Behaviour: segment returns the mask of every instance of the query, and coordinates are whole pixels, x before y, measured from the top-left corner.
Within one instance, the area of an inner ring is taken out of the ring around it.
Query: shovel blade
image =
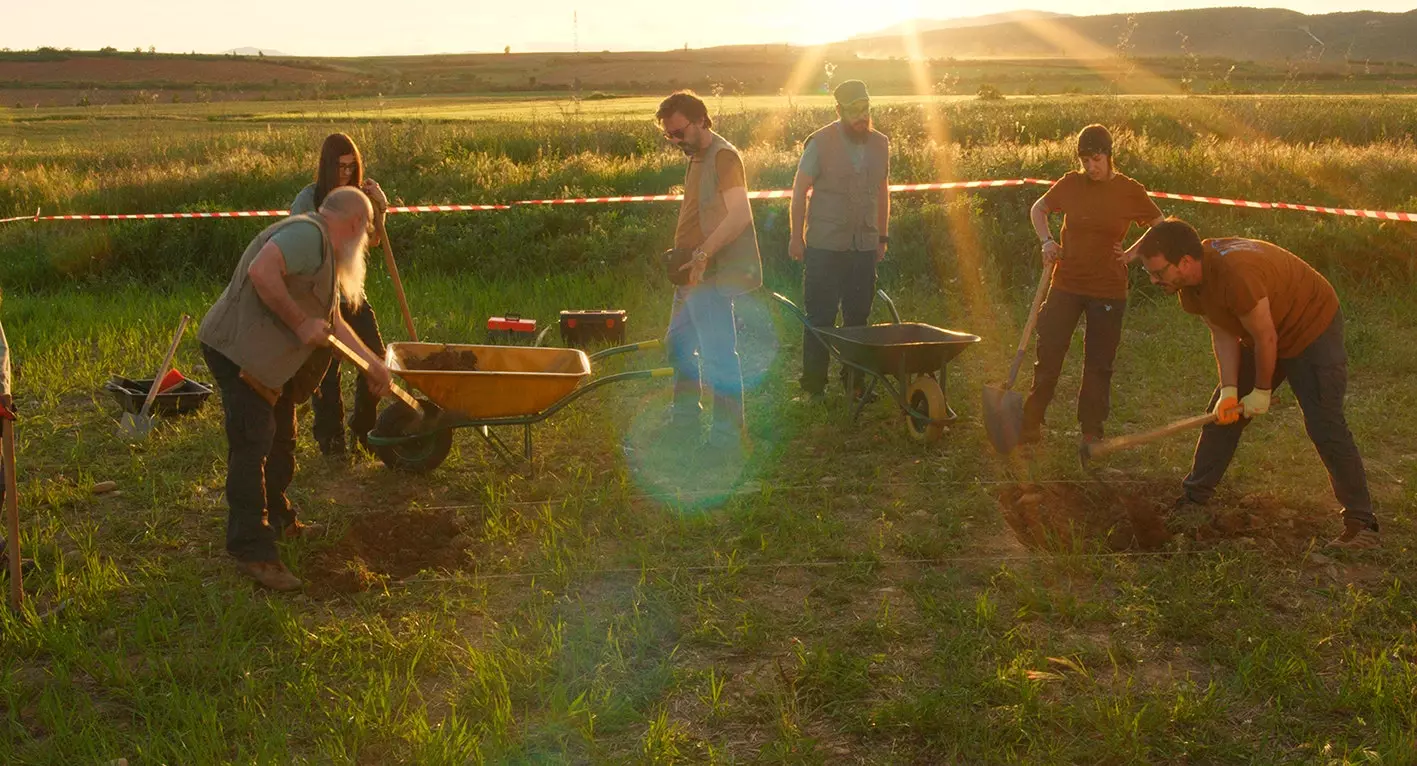
[[[138,438],[146,438],[152,428],[153,420],[151,416],[146,417],[125,412],[120,419],[120,433],[127,437]]]
[[[1010,454],[1018,445],[1022,426],[1024,400],[1022,394],[1001,387],[985,386],[983,390],[982,412],[986,433],[995,450],[1001,454]]]

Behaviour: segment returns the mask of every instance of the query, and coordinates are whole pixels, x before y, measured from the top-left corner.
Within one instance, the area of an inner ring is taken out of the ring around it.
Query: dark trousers
[[[1078,397],[1077,417],[1083,434],[1101,438],[1110,407],[1110,385],[1115,357],[1120,343],[1126,303],[1124,299],[1107,299],[1088,297],[1051,288],[1037,320],[1037,355],[1032,386],[1025,403],[1023,429],[1025,439],[1036,440],[1048,406],[1053,398],[1066,355],[1079,319],[1086,317],[1083,378]]]
[[[337,354],[332,360],[318,389],[312,396],[311,403],[314,415],[313,432],[316,441],[324,448],[332,441],[343,438],[344,412],[340,387],[340,358]],[[383,357],[385,350],[378,326],[375,312],[366,299],[357,309],[342,301],[340,305],[341,314],[354,332],[375,355]],[[351,432],[361,437],[366,435],[376,426],[378,398],[370,391],[362,373],[355,386],[353,409],[348,425]]]
[[[867,325],[873,301],[876,281],[876,251],[833,251],[807,247],[804,258],[804,301],[809,323],[814,327],[835,328],[839,310],[845,327]],[[804,328],[802,388],[809,393],[821,393],[826,387],[830,357],[828,350],[811,331]]]
[[[278,557],[275,543],[281,530],[294,521],[294,515],[285,493],[293,477],[295,466],[296,429],[295,404],[287,388],[273,405],[240,379],[240,367],[212,347],[202,344],[202,350],[208,366],[220,390],[228,444],[226,494],[229,509],[226,546],[229,554],[241,561],[275,561]]]
[[[713,403],[713,432],[716,438],[737,437],[744,425],[743,385],[740,359],[736,350],[736,330],[733,298],[723,295],[715,285],[702,284],[694,288],[682,287],[676,288],[670,323],[666,336],[667,355],[674,370],[673,418],[683,424],[697,423],[701,411],[702,381],[707,381]]]
[[[1343,412],[1347,381],[1347,358],[1343,340],[1343,317],[1339,312],[1324,332],[1295,358],[1278,359],[1271,386],[1272,390],[1287,380],[1302,411],[1306,430],[1328,472],[1334,495],[1342,505],[1345,520],[1362,522],[1376,529],[1377,525],[1367,483],[1365,469]],[[1197,443],[1191,471],[1182,483],[1189,499],[1203,503],[1210,499],[1228,467],[1250,418],[1241,418],[1237,423],[1223,426],[1213,423],[1204,426]],[[1254,389],[1255,361],[1252,349],[1242,348],[1238,387],[1241,397]],[[1219,396],[1218,387],[1211,398],[1210,408],[1214,407]]]

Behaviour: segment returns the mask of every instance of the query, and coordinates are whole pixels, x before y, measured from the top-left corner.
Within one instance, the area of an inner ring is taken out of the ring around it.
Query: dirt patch
[[[471,350],[444,349],[424,357],[417,362],[417,369],[431,371],[477,371],[479,362],[477,354]]]
[[[1030,547],[1063,551],[1092,545],[1115,551],[1160,549],[1176,535],[1202,544],[1233,540],[1266,540],[1285,550],[1302,551],[1314,538],[1333,531],[1334,516],[1312,509],[1301,509],[1268,495],[1255,495],[1231,500],[1217,499],[1205,507],[1193,506],[1173,512],[1171,506],[1179,491],[1173,483],[1126,484],[1103,482],[1007,485],[995,496],[1001,513],[1019,541]]]
[[[427,569],[457,569],[466,561],[465,552],[472,540],[463,531],[458,520],[449,512],[402,510],[371,513],[357,518],[345,534],[329,548],[318,553],[302,573],[308,584],[307,592],[312,596],[324,597],[365,591],[384,581],[402,579]]]

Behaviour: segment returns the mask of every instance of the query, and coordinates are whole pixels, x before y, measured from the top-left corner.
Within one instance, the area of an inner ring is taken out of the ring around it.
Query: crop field
[[[821,405],[797,401],[802,329],[766,293],[801,298],[801,268],[786,257],[787,202],[754,202],[768,285],[736,306],[753,451],[745,463],[707,465],[659,440],[670,392],[662,380],[600,388],[537,427],[534,465],[506,464],[464,429],[446,463],[427,475],[397,474],[366,455],[344,463],[320,457],[304,407],[292,499],[327,535],[283,545],[282,556],[307,586],[295,596],[265,593],[240,576],[224,552],[225,443],[218,400],[132,444],[119,436],[114,403],[99,389],[112,373],[149,378],[182,312],[199,319],[220,292],[258,220],[0,223],[0,312],[15,365],[22,549],[32,561],[24,612],[0,615],[0,763],[868,763],[1417,764],[1417,420],[1416,312],[1417,224],[1162,201],[1206,235],[1266,238],[1299,253],[1335,283],[1347,318],[1348,412],[1378,507],[1384,548],[1356,554],[1319,550],[1341,527],[1327,479],[1289,390],[1247,434],[1211,514],[1160,535],[1149,519],[1178,493],[1194,441],[1183,435],[1109,457],[1096,473],[1078,467],[1073,398],[1081,375],[1080,332],[1049,415],[1046,445],[1033,463],[994,454],[981,427],[980,390],[1005,378],[1040,265],[1026,212],[1042,186],[963,193],[897,195],[880,284],[907,318],[982,336],[949,367],[948,396],[960,416],[932,446],[910,440],[899,410],[882,399],[852,422],[839,387]],[[416,99],[121,106],[0,111],[0,215],[283,209],[312,175],[321,138],[346,130],[395,203],[501,202],[564,196],[665,193],[683,182],[684,162],[651,121],[655,98],[567,101]],[[879,99],[872,117],[892,141],[892,182],[1057,177],[1072,168],[1075,131],[1094,120],[1114,127],[1119,169],[1157,191],[1417,212],[1417,113],[1403,97]],[[562,309],[625,308],[631,341],[662,336],[672,296],[654,258],[673,238],[673,202],[390,216],[388,228],[421,339],[482,343],[487,316],[515,312],[550,325]],[[1216,381],[1206,329],[1134,271],[1108,434],[1146,430],[1201,411]],[[744,149],[751,189],[789,188],[803,137],[834,118],[820,98],[709,97],[716,130]],[[370,294],[388,342],[406,338],[378,252],[371,254]],[[664,364],[652,351],[598,363],[596,376]],[[211,381],[190,331],[176,360],[188,377]],[[1034,514],[1017,502],[1024,489],[1043,498]]]

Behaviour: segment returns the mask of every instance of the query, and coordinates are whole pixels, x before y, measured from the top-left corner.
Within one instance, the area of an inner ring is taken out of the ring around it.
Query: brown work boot
[[[253,561],[249,562],[237,561],[237,569],[263,586],[273,590],[286,592],[298,590],[302,587],[302,581],[293,575],[280,560],[273,561]]]
[[[1329,542],[1325,547],[1333,549],[1364,550],[1381,548],[1381,542],[1378,531],[1374,528],[1362,522],[1354,521],[1345,521],[1345,530],[1341,536]]]
[[[284,527],[281,534],[281,540],[292,540],[297,539],[310,540],[322,538],[326,531],[325,525],[315,522],[303,522],[297,519]]]

